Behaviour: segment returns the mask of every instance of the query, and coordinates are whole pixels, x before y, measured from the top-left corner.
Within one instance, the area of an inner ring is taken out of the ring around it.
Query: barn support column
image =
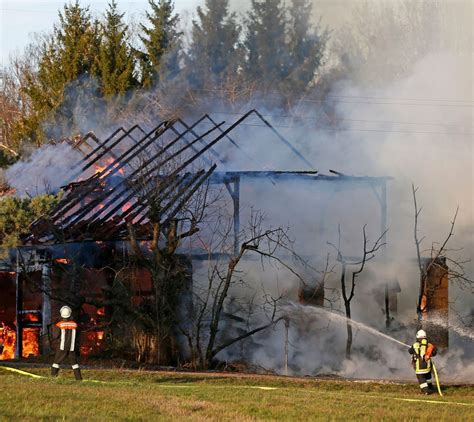
[[[15,359],[18,359],[22,357],[23,341],[23,330],[22,323],[23,315],[22,317],[23,305],[23,289],[21,276],[20,265],[20,253],[18,249],[16,251],[16,334],[15,355]]]
[[[381,257],[384,263],[387,264],[387,245],[386,247],[387,239],[387,184],[384,179],[380,184],[380,193],[375,185],[371,186],[380,206],[380,227],[381,243],[385,244],[381,249]],[[393,318],[390,313],[391,311],[391,302],[394,302],[393,298],[389,297],[394,294],[394,286],[396,283],[392,280],[385,280],[385,286],[383,286],[384,292],[385,323],[385,325],[389,329]]]
[[[387,243],[387,188],[386,181],[383,181],[381,187],[380,203],[381,209],[381,234],[383,234],[382,243]],[[391,323],[392,318],[390,314],[390,309],[389,286],[387,281],[385,287],[385,307],[386,327],[389,328]],[[386,265],[387,261],[386,245],[382,247],[382,258]]]
[[[233,203],[233,220],[234,242],[234,254],[237,255],[240,249],[239,235],[240,229],[240,177],[238,176],[232,179],[233,187],[231,187],[230,182],[225,182],[225,185],[228,191],[231,196]]]
[[[51,290],[51,262],[45,262],[42,269],[42,328],[41,332],[42,346],[42,353],[46,354],[50,352],[48,330],[49,326],[51,323],[51,296],[50,298]]]
[[[381,234],[384,234],[382,240],[383,244],[387,242],[387,232],[386,234],[387,228],[387,186],[386,181],[383,181],[381,187],[381,195],[380,199],[381,211]],[[383,247],[382,251],[383,251],[384,256],[386,257],[386,247]]]

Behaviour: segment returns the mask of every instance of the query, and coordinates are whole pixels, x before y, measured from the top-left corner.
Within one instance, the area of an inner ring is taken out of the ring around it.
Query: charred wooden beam
[[[129,148],[112,162],[108,164],[105,168],[100,171],[100,178],[113,175],[117,173],[147,148],[168,130],[173,128],[175,121],[171,120],[159,125],[156,129],[152,130],[141,139],[133,146]]]
[[[255,109],[253,110],[252,110],[267,127],[279,138],[281,142],[285,144],[295,155],[307,165],[309,165],[310,168],[314,169],[314,167],[296,148],[284,137]]]
[[[81,144],[87,141],[87,139],[91,138],[92,139],[97,143],[99,147],[103,147],[104,142],[99,139],[93,132],[88,132],[85,137],[81,140]],[[112,150],[111,150],[107,152],[112,158],[116,159],[116,157]]]
[[[93,158],[89,165],[92,165],[102,157],[106,153],[117,145],[127,136],[135,130],[139,130],[144,132],[138,124],[133,126],[117,139],[109,146],[106,145],[112,140],[116,134],[117,131],[110,136],[100,145],[85,157],[84,156],[83,163],[91,158]],[[156,127],[158,128],[163,122]],[[102,149],[102,153],[98,153]]]
[[[79,213],[73,214],[64,218],[61,224],[66,224],[70,222],[74,219],[76,221],[84,217],[108,197],[110,202],[115,202],[127,189],[125,184],[126,180],[123,180],[115,186],[104,192],[85,206],[80,209]],[[127,179],[130,179],[140,174],[141,168],[145,168],[156,159],[180,140],[184,133],[177,137],[160,150],[159,152],[143,163],[142,167],[134,171]],[[154,170],[158,169],[177,154],[174,154],[159,163]],[[214,128],[202,135],[203,136],[213,131],[216,128]],[[188,148],[191,145],[186,145],[184,149]],[[115,196],[110,199],[110,195],[114,194]],[[180,172],[174,171],[175,175]],[[192,142],[198,142],[196,140]],[[69,209],[72,209],[71,205]],[[199,121],[195,123],[198,124]]]
[[[128,202],[133,198],[137,196],[137,191],[131,188],[129,194],[124,198],[114,207],[109,211],[108,211],[106,215],[99,220],[106,221],[114,215]],[[166,183],[157,191],[160,193],[170,185],[176,178],[170,178],[173,179],[168,182],[170,183]],[[97,214],[89,220],[93,221],[98,218],[103,214],[106,209],[101,209]],[[150,181],[150,183],[154,183],[154,181]],[[110,201],[109,204],[113,204]],[[109,205],[107,208],[111,207]],[[123,219],[123,214],[122,217]]]
[[[216,126],[210,129],[188,144],[182,148],[161,161],[152,168],[145,173],[140,176],[143,177],[157,177],[153,174],[157,172],[163,167],[164,163],[165,164],[177,157],[183,152],[198,142],[200,139],[205,137],[217,129],[219,129],[225,122],[223,121]],[[202,150],[201,150],[188,160],[173,171],[169,176],[177,175],[202,154],[209,147],[206,147]],[[159,155],[156,155],[146,162],[145,167],[156,159]],[[176,140],[171,143],[165,146],[163,151],[167,149],[173,145],[170,145],[175,143]],[[203,117],[199,120],[202,121]]]
[[[186,203],[211,175],[215,169],[217,165],[213,165],[195,184],[193,188],[189,190],[186,194],[176,206],[166,219],[161,225],[164,227],[171,222],[172,219],[174,219],[178,212],[183,208]]]
[[[111,145],[105,148],[101,153],[96,155],[93,160],[82,167],[83,173],[108,152],[113,150],[112,149],[122,141],[124,137],[129,135],[128,133],[120,137]],[[135,145],[128,149],[127,148],[126,154],[132,151],[141,144],[152,135],[164,127],[170,125],[170,122],[174,123],[174,119],[170,121],[164,121],[147,133],[143,134],[146,135],[138,141]],[[137,125],[133,126],[136,128]]]
[[[221,157],[219,153],[212,148],[211,147],[210,152],[210,153],[216,157],[220,162],[224,164],[225,162]],[[187,129],[189,129],[189,125],[180,118],[179,117],[178,122],[181,124]],[[211,117],[206,114],[205,116],[207,120],[211,121],[215,128],[217,125],[217,123],[213,121]],[[196,134],[194,130],[191,130],[190,133],[196,138],[200,137]],[[205,146],[206,144],[204,140],[203,139],[202,142]],[[209,165],[210,164],[211,164],[210,160],[207,160]],[[222,131],[222,128],[218,130]]]
[[[107,177],[110,177],[117,173],[123,167],[115,168],[115,172],[111,173],[105,174],[106,169],[108,172],[110,165],[105,168],[80,184],[83,192],[76,191],[74,196],[74,194],[66,196],[58,205],[52,215],[53,219],[55,219],[71,209],[71,205],[74,206],[93,190],[99,186],[97,185]],[[149,135],[154,134],[154,139],[164,133],[166,126],[166,122],[162,122],[141,140],[140,139],[139,144],[145,140]],[[75,199],[82,196],[82,198],[75,201]],[[127,164],[129,160],[127,160],[123,165]],[[67,205],[69,209],[64,209]],[[162,126],[161,132],[159,128]]]
[[[85,182],[90,184],[86,190],[82,194],[69,198],[65,198],[65,201],[61,201],[61,202],[53,213],[53,220],[56,221],[63,216],[75,206],[85,199],[93,190],[97,188],[100,182],[104,183],[112,176],[119,171],[119,168],[105,175],[103,179],[100,179],[96,176]],[[153,137],[156,139],[168,130],[171,124],[173,123],[169,122],[169,125],[165,124],[162,128],[157,131]],[[89,206],[92,204],[89,204],[86,206],[88,210],[92,209],[102,201],[108,194],[106,195],[102,195],[98,198],[92,202],[96,205]],[[125,182],[123,181],[116,186],[122,185]],[[70,217],[66,217],[69,221],[72,216],[71,216]]]
[[[68,238],[77,238],[78,235],[85,234],[87,237],[98,238],[105,236],[109,237],[112,233],[110,232],[118,232],[121,230],[121,226],[125,227],[126,222],[124,214],[118,215],[117,212],[125,202],[121,201],[121,203],[108,212],[106,216],[99,218],[104,211],[103,209],[99,210],[92,218],[88,219],[80,220],[77,224],[73,223],[64,229]],[[177,180],[177,183],[172,183],[173,181],[166,183],[162,186],[161,191],[163,198],[168,197],[184,180],[189,179],[190,174],[188,173]],[[183,192],[198,178],[193,176],[191,183],[186,185],[186,187]],[[142,208],[146,209],[150,206],[148,202]],[[203,169],[198,176],[200,176],[204,173]],[[132,192],[132,196],[135,196],[136,192]],[[169,207],[163,209],[167,210]],[[175,200],[174,197],[171,201]]]
[[[215,145],[222,139],[227,136],[227,135],[251,115],[256,110],[251,110],[245,114],[235,122],[231,126],[225,130],[213,140],[192,157],[185,161],[180,167],[181,169],[184,168],[194,161],[211,148]],[[221,123],[212,129],[219,129],[224,122]],[[198,141],[193,141],[194,143]]]
[[[237,149],[242,150],[240,146],[227,134],[226,133],[225,137],[231,144],[237,148]],[[216,125],[216,122],[209,116],[207,116],[207,120],[209,120],[212,124]],[[222,133],[225,131],[222,129],[220,129],[220,132]]]
[[[180,133],[177,129],[173,127],[172,130],[175,134],[180,135]],[[191,145],[191,149],[195,152],[199,151],[198,150],[196,147],[192,146]],[[188,141],[186,137],[183,137],[183,139],[187,145],[188,143],[189,145],[190,141]],[[209,159],[205,158],[206,163],[209,164],[212,162]],[[192,135],[192,130],[191,133]]]
[[[167,212],[178,199],[190,189],[197,180],[201,178],[205,171],[201,170],[197,173],[187,181],[184,182],[177,192],[165,206],[161,207],[160,214],[163,215]],[[153,201],[157,201],[161,202],[164,198],[158,198],[159,195],[155,195],[147,201],[147,206],[150,207]],[[145,219],[151,217],[148,215],[143,215],[137,222],[137,224],[141,224]],[[212,167],[210,167],[215,169],[215,165]]]
[[[182,183],[188,178],[189,178],[191,173],[187,173],[179,177],[167,177],[165,183],[159,187],[158,191],[153,195],[156,196],[162,193],[163,196],[167,196]],[[137,206],[129,209],[122,214],[122,217],[127,221],[132,222],[139,216],[143,213],[148,206],[148,198],[143,198],[145,199],[137,201]]]

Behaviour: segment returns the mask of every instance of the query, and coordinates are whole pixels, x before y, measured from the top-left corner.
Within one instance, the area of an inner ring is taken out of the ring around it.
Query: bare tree
[[[253,296],[248,302],[235,298],[232,293],[232,289],[238,286],[251,290],[250,286],[245,282],[238,268],[247,255],[255,255],[260,258],[262,266],[266,262],[276,264],[284,268],[301,280],[300,276],[286,263],[279,257],[279,253],[284,252],[299,260],[298,256],[293,252],[292,243],[287,232],[283,228],[263,229],[263,216],[259,213],[252,213],[248,228],[240,234],[241,239],[239,251],[235,253],[223,253],[219,254],[224,260],[218,258],[214,252],[216,247],[223,251],[232,251],[233,247],[228,240],[232,231],[232,225],[227,221],[223,224],[224,230],[214,230],[214,242],[208,246],[210,263],[207,283],[201,291],[197,292],[196,299],[195,322],[186,333],[192,354],[193,367],[209,368],[218,353],[227,348],[275,325],[285,317],[279,314],[278,306],[283,297],[283,293],[278,293],[277,297],[273,297],[262,288],[261,297],[257,299]],[[246,327],[234,335],[222,332],[224,318],[240,319]],[[244,316],[229,315],[225,308],[232,302],[240,310],[239,314]],[[261,308],[263,317],[255,318],[255,300]]]
[[[350,358],[351,354],[351,349],[353,340],[353,336],[351,320],[351,302],[355,295],[356,281],[365,268],[367,262],[374,258],[376,252],[386,243],[382,242],[387,231],[383,232],[369,248],[366,230],[366,225],[364,225],[362,230],[363,234],[363,252],[360,260],[353,262],[348,262],[343,253],[342,253],[340,244],[341,236],[340,226],[338,227],[339,239],[337,246],[329,242],[327,243],[330,245],[337,251],[337,260],[341,265],[341,274],[340,278],[341,288],[341,292],[344,304],[346,319],[347,317],[346,326],[347,333],[346,348],[346,358]],[[354,267],[355,271],[350,271],[350,281],[349,286],[346,279],[347,267]]]
[[[457,207],[451,222],[449,231],[442,243],[432,243],[431,247],[429,250],[430,256],[428,260],[423,260],[422,253],[427,251],[423,251],[421,247],[424,237],[419,238],[419,218],[423,208],[418,206],[416,194],[419,189],[412,184],[412,192],[414,204],[414,238],[417,256],[417,260],[419,272],[419,287],[416,310],[418,318],[418,323],[421,328],[422,315],[427,311],[427,307],[436,290],[436,286],[427,287],[427,281],[430,271],[440,264],[441,261],[449,263],[445,269],[449,279],[459,282],[460,286],[467,285],[473,285],[474,281],[468,278],[465,273],[464,266],[468,261],[447,256],[449,252],[454,252],[454,250],[448,248],[448,243],[454,235],[454,229],[460,207]]]
[[[10,72],[0,70],[0,150],[1,152],[14,157],[18,157],[18,153],[16,150],[16,146],[13,141],[13,133],[14,127],[20,116],[19,91],[18,86],[15,82],[13,77]]]
[[[148,225],[151,231],[151,240],[146,244],[146,248],[139,244],[139,239],[135,228],[132,222],[128,222],[130,241],[135,263],[148,271],[152,281],[152,296],[144,315],[146,322],[144,328],[148,327],[150,333],[144,335],[154,337],[155,347],[150,352],[149,360],[161,364],[176,363],[178,353],[175,335],[180,294],[185,288],[191,277],[189,270],[190,263],[177,253],[178,248],[184,239],[192,236],[199,231],[198,225],[205,216],[205,211],[208,206],[207,184],[193,199],[189,198],[179,204],[179,215],[173,216],[174,212],[165,218],[165,207],[161,202],[163,198],[160,185],[155,192],[147,192],[150,205],[149,217],[150,221]]]

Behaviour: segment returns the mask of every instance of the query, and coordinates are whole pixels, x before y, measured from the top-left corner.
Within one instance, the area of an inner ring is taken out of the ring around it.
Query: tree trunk
[[[345,306],[347,320],[346,325],[347,332],[346,349],[346,358],[350,359],[351,355],[351,350],[353,338],[352,327],[352,325],[350,321],[351,319],[351,314],[350,303],[346,301]]]
[[[174,344],[173,339],[169,336],[165,336],[143,330],[139,328],[132,328],[132,346],[135,352],[136,360],[137,362],[167,366],[174,363]]]

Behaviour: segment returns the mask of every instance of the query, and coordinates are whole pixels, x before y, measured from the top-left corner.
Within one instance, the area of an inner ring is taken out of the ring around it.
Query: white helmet
[[[63,306],[60,310],[60,314],[62,318],[66,319],[70,317],[72,313],[72,311],[70,307],[68,306]]]
[[[416,334],[416,338],[419,339],[426,339],[427,335],[425,331],[423,330],[419,330]]]

